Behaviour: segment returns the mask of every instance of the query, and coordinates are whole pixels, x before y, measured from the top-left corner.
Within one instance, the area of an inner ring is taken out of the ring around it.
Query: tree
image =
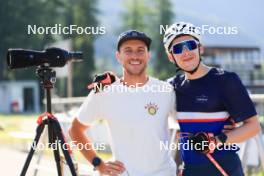
[[[142,31],[148,34],[152,39],[151,50],[153,54],[152,56],[153,60],[151,64],[155,68],[149,68],[150,73],[161,79],[165,79],[170,76],[175,74],[175,66],[168,61],[162,41],[164,33],[161,33],[160,28],[161,24],[165,29],[166,25],[170,25],[174,16],[172,9],[172,5],[170,0],[159,0],[155,1],[145,0],[140,1],[138,0],[127,0],[124,5],[126,11],[122,13],[122,17],[123,25],[122,30],[133,29],[137,29]]]
[[[22,1],[18,0],[10,0],[8,1],[2,1],[0,8],[0,19],[1,23],[0,30],[0,58],[3,60],[0,63],[0,80],[7,79],[35,79],[35,73],[34,68],[22,69],[15,70],[11,72],[7,70],[7,66],[5,61],[6,57],[6,53],[8,48],[20,48],[42,50],[45,45],[50,42],[54,40],[53,36],[49,35],[41,35],[35,34],[29,35],[27,29],[28,25],[44,26],[48,26],[55,23],[59,18],[60,16],[58,12],[54,7],[60,3],[60,1],[34,0],[36,1],[26,0]]]
[[[149,29],[147,23],[145,22],[149,19],[150,9],[147,5],[145,0],[126,0],[124,3],[124,5],[125,11],[123,12],[121,17],[123,22],[122,31],[130,29],[135,29],[143,31],[145,31]]]
[[[84,58],[82,63],[80,64],[74,64],[73,67],[73,75],[74,93],[73,91],[74,96],[83,96],[87,94],[88,92],[87,88],[87,84],[92,81],[93,73],[95,70],[94,53],[94,49],[93,44],[95,39],[95,35],[90,35],[85,34],[81,35],[74,35],[72,36],[73,42],[73,46],[75,50],[79,50],[83,52],[83,54]],[[96,7],[96,2],[92,0],[78,0],[80,1],[76,1],[72,7],[72,15],[74,16],[69,16],[68,20],[70,19],[74,22],[71,24],[73,24],[84,27],[92,27],[97,28],[95,27],[99,24],[95,14],[99,13]]]
[[[85,35],[87,34],[79,35],[80,34],[72,35],[36,34],[27,35],[27,25],[34,25],[44,27],[51,27],[55,25],[61,24],[61,26],[65,26],[76,25],[82,27],[90,26],[91,27],[96,27],[98,23],[96,16],[98,12],[96,8],[96,2],[92,0],[80,0],[76,1],[70,0],[56,0],[52,1],[46,0],[26,0],[22,1],[18,0],[1,1],[0,12],[0,19],[1,23],[0,30],[0,58],[5,61],[6,57],[7,48],[21,48],[39,50],[43,50],[45,46],[56,40],[71,39],[73,44],[73,49],[82,51],[85,58],[81,64],[74,64],[74,68],[73,72],[74,78],[74,95],[86,95],[86,85],[91,79],[91,75],[95,68],[93,54],[94,56],[93,43],[95,38],[94,35]],[[0,62],[0,80],[7,79],[36,79],[35,74],[35,68],[19,69],[12,71],[7,70],[6,62]]]
[[[165,29],[166,29],[166,25],[170,25],[172,22],[174,15],[173,11],[172,10],[172,5],[170,1],[171,0],[158,0],[154,2],[156,2],[157,16],[157,21],[156,25],[159,25],[159,32],[156,32],[154,36],[154,42],[155,40],[154,47],[155,49],[154,54],[156,59],[154,65],[154,70],[156,70],[155,75],[161,79],[166,79],[171,76],[176,74],[175,73],[175,66],[171,63],[168,61],[166,53],[163,44],[163,39],[164,31],[160,31],[160,25]]]

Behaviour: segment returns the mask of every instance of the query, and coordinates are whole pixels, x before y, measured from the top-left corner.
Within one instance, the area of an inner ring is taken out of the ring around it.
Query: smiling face
[[[132,75],[136,76],[135,75],[139,76],[145,73],[147,65],[148,62],[150,58],[150,54],[145,43],[143,41],[137,40],[128,40],[121,44],[119,51],[116,52],[116,56],[117,60],[121,63],[126,74]]]
[[[200,44],[196,49],[190,51],[190,50],[185,47],[183,49],[182,53],[178,54],[174,54],[173,53],[173,57],[172,56],[171,53],[168,53],[168,58],[169,56],[170,61],[174,62],[174,57],[176,61],[178,66],[182,69],[187,71],[191,71],[196,68],[199,63],[200,58],[199,51],[199,47],[201,55],[203,52],[203,48]],[[181,36],[173,40],[172,45],[170,46],[172,46],[179,43],[190,40],[195,40],[192,36],[186,35],[182,36]]]

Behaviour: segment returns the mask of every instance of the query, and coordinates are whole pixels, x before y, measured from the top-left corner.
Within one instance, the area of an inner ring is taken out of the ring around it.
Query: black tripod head
[[[40,79],[40,83],[44,89],[50,89],[54,88],[54,85],[56,81],[56,72],[48,66],[42,65],[37,68],[36,73],[39,79]]]

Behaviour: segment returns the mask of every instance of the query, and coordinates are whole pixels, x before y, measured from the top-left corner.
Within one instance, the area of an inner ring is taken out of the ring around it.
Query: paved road
[[[14,147],[0,146],[0,175],[3,176],[19,176],[20,173],[22,169],[27,156],[27,152],[23,152]],[[38,154],[36,154],[33,158],[31,162],[28,170],[26,175],[29,176],[33,176],[34,170],[35,168],[39,168],[39,172],[38,172],[37,176],[57,176],[56,164],[53,158],[53,156],[48,157],[43,155],[40,165],[37,166],[37,162]],[[79,170],[81,174],[79,175],[84,176],[97,176],[100,175],[96,172],[94,172],[92,167],[87,165],[81,164],[79,162]],[[67,166],[65,172],[64,176],[69,176],[71,175],[69,170]]]
[[[21,171],[27,156],[27,152],[18,151],[17,149],[2,147],[0,147],[0,165],[1,171],[0,175],[3,176],[17,176],[19,175]],[[40,169],[38,176],[48,176],[46,175],[53,176],[57,176],[56,172],[55,163],[51,158],[43,157],[41,161],[41,166],[45,168],[46,169]],[[34,167],[36,167],[37,158],[35,155],[32,160],[28,170],[27,175],[33,175],[34,169]]]

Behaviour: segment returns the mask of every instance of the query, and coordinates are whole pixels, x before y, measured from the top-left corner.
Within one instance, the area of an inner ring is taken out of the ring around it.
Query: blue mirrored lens
[[[192,40],[188,41],[186,41],[176,44],[172,46],[172,50],[173,54],[181,54],[183,52],[183,48],[186,47],[187,47],[189,51],[196,49],[198,45],[196,41]]]

